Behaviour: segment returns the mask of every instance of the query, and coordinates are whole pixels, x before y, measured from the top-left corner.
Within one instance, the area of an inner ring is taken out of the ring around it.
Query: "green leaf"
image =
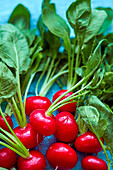
[[[43,45],[44,39],[45,26],[43,22],[42,15],[42,13],[39,17],[37,25],[38,29],[40,33],[42,43]]]
[[[105,71],[103,69],[102,71],[100,67],[95,73],[92,80],[92,85],[91,83],[90,89],[98,89],[98,87],[102,81],[104,76]]]
[[[56,12],[56,8],[54,3],[50,3],[50,0],[43,0],[42,5],[42,10],[45,8],[47,8],[53,11],[54,12]]]
[[[112,22],[113,14],[113,10],[110,8],[100,7],[95,8],[99,10],[104,10],[107,14],[107,15],[106,19],[105,19],[101,29],[98,34],[102,34],[103,33],[108,29]]]
[[[2,26],[0,26],[0,33],[1,31],[0,38],[0,58],[10,67],[14,68],[16,70],[18,69],[20,74],[27,71],[29,67],[30,63],[29,53],[29,49],[26,38],[25,37],[16,27],[10,24],[6,24]]]
[[[85,65],[88,59],[88,58],[91,54],[92,51],[93,53],[93,47],[94,49],[96,44],[94,39],[91,39],[91,40],[87,42],[87,43],[82,45],[81,51],[83,64]]]
[[[101,119],[105,119],[107,122],[107,127],[105,131],[104,136],[103,135],[106,145],[108,145],[110,148],[111,146],[112,152],[113,154],[113,115],[110,111],[106,106],[106,105],[99,100],[96,96],[92,96],[90,97],[89,98],[89,105],[95,107],[98,111],[100,113],[100,117]]]
[[[63,19],[58,15],[50,9],[46,8],[44,8],[43,11],[43,21],[45,25],[46,25],[50,32],[59,37],[62,38],[64,42],[64,46],[67,51],[70,52],[71,46],[70,40],[69,36],[70,32],[69,28],[65,20]]]
[[[77,68],[76,71],[77,75],[81,76],[79,77],[84,77],[84,69],[81,67]]]
[[[10,70],[4,63],[0,62],[0,102],[6,99],[11,97],[16,94],[16,87],[17,83],[16,85],[16,80],[14,76]]]
[[[99,117],[99,113],[97,109],[95,107],[91,106],[82,106],[78,108],[78,110],[82,118],[86,123],[88,126],[89,124],[89,120],[93,126],[97,126],[98,125]]]
[[[25,29],[29,29],[30,27],[30,13],[26,7],[21,4],[18,4],[13,11],[8,21],[8,23],[11,23],[17,27],[22,30]]]
[[[87,75],[92,71],[97,69],[100,64],[102,59],[101,56],[101,44],[105,41],[107,40],[101,40],[98,44],[93,53],[91,56],[90,55],[86,64],[86,68],[85,75]]]
[[[79,31],[83,31],[88,26],[91,12],[91,4],[90,0],[77,0],[71,4],[66,12],[66,16],[69,22],[72,27],[73,29],[74,27],[75,32]]]
[[[31,47],[30,48],[30,55],[31,59],[33,55],[39,48],[42,48],[40,44],[41,40],[41,38],[37,36],[36,36],[34,41]]]
[[[106,12],[102,10],[101,11],[99,10],[93,10],[91,14],[91,16],[88,27],[87,26],[84,38],[84,43],[86,43],[90,40],[97,35],[101,28],[104,21],[107,16]]]
[[[23,30],[23,32],[25,35],[27,39],[29,45],[30,47],[35,39],[36,31],[36,29],[31,29],[29,30],[25,29],[27,30]]]
[[[57,36],[53,34],[49,31],[46,33],[45,34],[45,38],[49,44],[51,54],[51,58],[52,57],[56,56],[58,52],[61,45],[60,38]]]
[[[105,131],[107,127],[107,121],[104,119],[100,119],[97,126],[96,125],[95,129],[100,138],[103,136]]]

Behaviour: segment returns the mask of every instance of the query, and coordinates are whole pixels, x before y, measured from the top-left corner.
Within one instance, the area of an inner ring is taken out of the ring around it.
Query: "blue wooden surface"
[[[21,3],[26,6],[29,10],[31,14],[31,28],[35,28],[37,24],[37,21],[41,12],[41,6],[42,0],[0,0],[0,25],[3,24],[7,23],[9,16],[13,10],[16,6],[17,4]],[[75,1],[71,0],[51,0],[51,2],[56,4],[56,7],[57,13],[67,21],[65,12],[71,3]],[[113,0],[92,0],[91,3],[93,9],[100,6],[105,7],[109,7],[113,8]],[[40,151],[42,147],[42,152],[45,156],[48,146],[56,141],[56,139],[54,136],[50,136],[50,137],[44,139],[43,145],[40,145]],[[60,89],[58,85],[56,84],[54,84],[50,91],[47,95],[50,99],[51,101],[52,99],[52,97],[55,92]],[[81,170],[81,160],[83,157],[85,155],[78,152],[77,151],[79,160],[76,166],[73,170]],[[32,85],[29,92],[29,96],[36,95],[34,94],[35,82],[36,82],[35,80],[32,84]],[[105,155],[102,150],[98,155],[98,157],[106,161],[106,159]],[[108,31],[110,32],[112,31],[113,33],[113,21],[112,24],[109,28]],[[46,170],[51,170],[54,169],[50,167],[48,163],[47,162]],[[17,123],[14,117],[13,116],[14,127],[18,126],[17,125]],[[71,33],[70,35],[72,38],[74,34],[72,29],[70,28],[71,29]],[[37,76],[36,79],[38,78]],[[49,143],[48,141],[49,138]]]

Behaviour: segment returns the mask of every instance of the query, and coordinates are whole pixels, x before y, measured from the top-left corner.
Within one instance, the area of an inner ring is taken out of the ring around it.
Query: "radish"
[[[87,156],[83,158],[81,162],[81,167],[82,165],[83,170],[107,170],[108,168],[106,162],[103,160],[94,156]]]
[[[63,142],[69,142],[73,141],[76,137],[78,133],[78,126],[75,120],[73,115],[71,113],[67,112],[61,112],[59,113],[55,116],[57,125],[57,129],[54,135],[55,135],[55,137],[59,140]]]
[[[43,140],[43,136],[36,132],[29,123],[27,123],[27,127],[23,128],[23,129],[18,126],[19,127],[17,127],[13,130],[16,135],[27,149],[30,149],[35,147]]]
[[[10,132],[10,131],[5,122],[1,115],[0,116],[0,127],[5,130],[9,132]],[[5,117],[7,121],[11,127],[12,129],[13,127],[13,123],[11,117],[7,114],[5,112],[6,116]]]
[[[61,169],[59,168],[63,169],[70,169],[74,168],[77,163],[78,159],[78,157],[75,151],[69,146],[67,144],[58,142],[59,143],[55,143],[50,146],[47,151],[46,154],[47,159],[50,165],[54,168],[58,167],[56,168]]]
[[[95,134],[89,131],[85,133],[76,138],[75,143],[75,147],[78,151],[82,152],[91,153],[97,153],[101,151],[102,149],[102,148]],[[104,142],[103,138],[100,138],[103,143],[104,143]]]
[[[71,112],[74,112],[76,110],[77,106],[77,104],[76,106],[77,102],[72,102],[74,103],[70,103],[63,106],[57,109],[59,112],[65,111],[73,113]],[[53,96],[53,102],[64,93],[68,90],[60,90],[56,92]],[[70,92],[68,93],[63,97],[59,100],[60,102],[63,98],[64,99],[69,96],[73,94],[73,92]]]
[[[51,102],[47,97],[39,96],[30,96],[32,97],[28,97],[26,100],[25,109],[25,113],[29,116],[34,110],[39,109],[43,109],[47,110],[51,104]]]
[[[55,133],[57,127],[56,125],[56,121],[54,116],[52,115],[53,116],[48,116],[46,112],[46,110],[42,109],[38,109],[34,111],[31,113],[29,120],[31,125],[31,126],[41,134],[45,136],[48,136],[53,134],[54,133]]]
[[[15,153],[15,151],[14,153],[11,149],[7,148],[3,148],[1,149],[0,150],[0,167],[6,168],[9,169],[13,167],[16,163],[17,157]]]
[[[73,95],[76,94],[74,93],[66,98],[60,101],[60,99],[64,96],[69,92],[71,91],[66,91],[66,92],[62,94],[59,98],[55,100],[47,110],[42,109],[38,109],[32,112],[29,119],[31,126],[41,134],[47,136],[51,135],[55,133],[57,127],[55,117],[54,119],[53,112],[56,110],[62,106],[60,105],[65,105],[65,102],[69,102],[70,104],[70,100],[74,99],[80,96],[81,96],[81,94],[75,95],[77,96]],[[78,93],[87,87],[87,85],[81,90],[77,92],[76,93]],[[75,85],[72,89],[77,88],[75,87],[79,85]],[[82,95],[85,94],[87,94],[87,92],[83,92],[85,93],[82,93]],[[81,85],[81,82],[80,83]]]
[[[24,157],[23,159],[20,155],[18,158],[17,163],[18,170],[44,170],[46,166],[46,161],[44,155],[40,152],[35,150],[31,150],[30,152],[29,150],[30,155],[29,157],[25,159]]]

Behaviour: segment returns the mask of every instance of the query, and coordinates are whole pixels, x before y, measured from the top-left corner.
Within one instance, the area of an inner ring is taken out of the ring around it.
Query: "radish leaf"
[[[66,13],[67,18],[71,26],[74,28],[75,32],[83,31],[88,25],[90,17],[91,11],[91,7],[90,0],[77,0],[71,4],[68,9]]]
[[[78,108],[78,112],[79,110],[81,117],[82,115],[82,119],[87,123],[88,126],[89,124],[89,119],[90,121],[93,126],[97,126],[99,121],[99,113],[97,109],[95,107],[91,106],[82,106]]]
[[[0,62],[0,103],[3,99],[4,100],[13,96],[16,94],[16,87],[17,83],[16,85],[16,80],[14,76],[10,70],[4,63]]]
[[[113,115],[110,111],[105,105],[105,104],[100,101],[96,96],[92,96],[90,97],[89,98],[89,105],[95,107],[98,111],[100,114],[100,118],[105,119],[107,122],[107,127],[105,131],[104,136],[103,135],[106,145],[108,145],[110,148],[111,146],[112,152],[113,154]]]
[[[30,63],[29,52],[29,48],[26,39],[22,33],[14,26],[10,24],[6,24],[0,27],[1,34],[0,35],[0,58],[10,67],[14,68],[16,70],[18,69],[20,74],[27,71],[29,67]]]
[[[30,27],[30,13],[26,7],[21,4],[18,4],[14,10],[13,11],[8,21],[8,23],[11,23],[17,27],[22,30],[25,29],[29,29]]]
[[[90,40],[97,35],[101,28],[104,21],[107,16],[106,12],[102,10],[101,11],[99,10],[93,10],[91,14],[91,16],[88,27],[87,26],[84,38],[84,43],[86,43]]]
[[[44,23],[48,28],[50,32],[63,39],[64,41],[64,46],[68,52],[70,52],[71,46],[70,40],[69,36],[70,32],[68,25],[67,25],[65,20],[63,19],[58,15],[50,9],[48,8],[44,8],[43,11],[43,21]]]

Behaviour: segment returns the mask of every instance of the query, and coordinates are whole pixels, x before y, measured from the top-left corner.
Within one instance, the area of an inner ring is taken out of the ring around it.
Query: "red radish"
[[[50,106],[51,105],[51,101],[46,97],[40,96],[30,96],[32,97],[28,97],[26,100],[25,111],[28,116],[30,116],[30,115],[34,110],[39,109],[43,109],[47,110]]]
[[[57,127],[56,125],[56,121],[54,116],[52,115],[53,116],[48,116],[46,112],[46,110],[42,109],[38,109],[34,111],[33,111],[30,116],[29,120],[32,127],[41,134],[45,136],[47,136],[51,135],[55,133]]]
[[[73,141],[76,137],[78,133],[78,126],[75,120],[73,115],[71,113],[67,112],[61,112],[59,113],[55,116],[57,125],[57,129],[54,135],[55,135],[55,137],[59,140],[63,142],[69,142]]]
[[[16,152],[14,152],[8,148],[4,148],[0,149],[0,167],[6,168],[9,169],[13,167],[16,163],[17,157],[15,153]]]
[[[23,158],[19,156],[17,162],[17,164],[18,170],[44,170],[46,166],[46,161],[44,155],[40,152],[35,150],[31,150],[30,152],[29,150],[30,156],[31,157],[24,159],[26,158]]]
[[[76,138],[75,143],[75,147],[78,151],[82,152],[91,153],[97,153],[101,151],[102,149],[102,148],[95,134],[89,131],[85,133]],[[100,138],[103,143],[104,143],[104,142],[103,138]]]
[[[46,154],[47,159],[50,165],[54,168],[58,167],[58,169],[70,169],[74,168],[77,163],[78,159],[78,157],[75,151],[69,146],[67,144],[58,142],[59,143],[55,143],[50,146],[47,151]]]
[[[4,120],[0,114],[0,127],[5,130],[9,132],[10,132],[10,131]],[[13,123],[11,117],[8,115],[5,116],[5,117],[7,121],[13,130]],[[6,113],[5,112],[5,114],[6,114]]]
[[[13,130],[16,135],[27,149],[30,149],[35,147],[43,140],[43,136],[42,135],[37,133],[37,131],[35,131],[29,123],[27,123],[27,127],[24,127],[23,129],[20,127],[19,126],[17,127]]]
[[[70,103],[63,106],[57,109],[59,112],[65,111],[70,112],[71,112],[71,113],[75,111],[77,107],[76,102],[72,102],[74,103]],[[60,96],[68,90],[60,90],[56,92],[53,96],[53,102]],[[58,101],[62,101],[60,100],[64,99],[69,96],[73,94],[73,92],[70,92],[67,94]]]
[[[107,170],[108,168],[106,162],[103,160],[94,156],[87,156],[83,158],[81,162],[81,167],[82,165],[83,170]]]

